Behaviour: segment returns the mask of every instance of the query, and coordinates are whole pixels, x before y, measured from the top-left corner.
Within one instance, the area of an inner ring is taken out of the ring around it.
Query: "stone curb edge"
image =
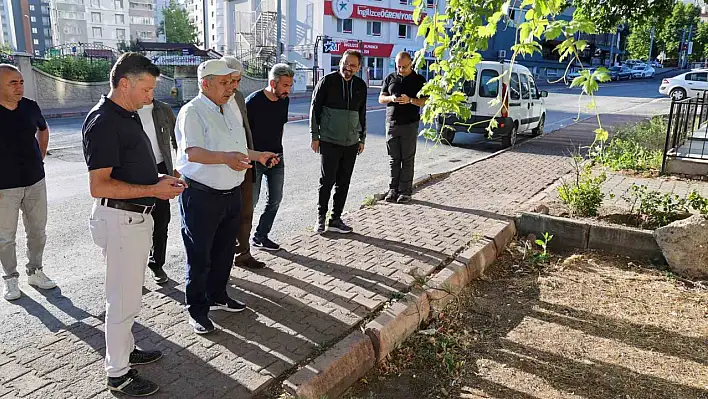
[[[355,331],[303,367],[285,380],[282,384],[288,392],[302,399],[336,398],[363,376],[414,333],[434,312],[438,312],[472,281],[481,277],[488,266],[492,264],[516,234],[516,228],[514,220],[500,222],[458,255],[452,262],[431,277],[426,284],[427,290],[415,288],[404,296],[400,301],[393,303],[373,320],[364,325],[361,331]]]

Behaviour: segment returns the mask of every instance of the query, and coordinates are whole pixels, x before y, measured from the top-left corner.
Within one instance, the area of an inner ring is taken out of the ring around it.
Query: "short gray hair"
[[[20,73],[22,72],[15,66],[11,64],[3,63],[1,64],[0,65],[0,72],[9,71],[14,71]]]
[[[234,70],[234,74],[238,75],[242,75],[243,73],[243,66],[242,64],[236,57],[232,56],[224,56],[220,59],[225,62],[229,68]]]
[[[269,72],[268,79],[269,77],[269,81],[273,81],[277,84],[282,77],[287,77],[294,78],[295,72],[288,64],[282,63],[278,63],[273,66]]]

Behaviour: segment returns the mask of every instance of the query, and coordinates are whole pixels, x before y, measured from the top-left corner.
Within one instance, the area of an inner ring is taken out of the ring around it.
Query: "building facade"
[[[157,40],[157,28],[155,14],[155,4],[154,0],[129,0],[130,32],[130,39],[134,40],[147,41],[152,42]]]
[[[57,45],[73,43],[88,43],[88,25],[86,7],[83,0],[54,0],[52,13],[55,44]]]
[[[51,26],[51,22],[49,0],[2,0],[2,6],[0,20],[2,24],[2,41],[10,45],[14,50],[24,52],[38,56],[44,56],[46,50],[53,46],[53,34]]]

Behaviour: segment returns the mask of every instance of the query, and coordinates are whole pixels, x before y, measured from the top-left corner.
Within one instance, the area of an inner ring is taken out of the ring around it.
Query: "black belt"
[[[240,191],[240,186],[237,186],[231,189],[227,190],[221,190],[215,189],[203,184],[188,178],[183,175],[182,177],[187,184],[189,188],[193,188],[197,190],[217,195],[229,195],[237,193]]]
[[[154,208],[154,205],[142,205],[120,200],[109,199],[105,198],[100,198],[100,205],[116,209],[133,212],[144,214],[151,214]]]

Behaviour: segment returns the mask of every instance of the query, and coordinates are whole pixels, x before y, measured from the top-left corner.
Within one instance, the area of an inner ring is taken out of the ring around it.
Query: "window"
[[[554,68],[547,68],[546,71],[546,76],[551,77],[553,77],[557,76],[557,70]]]
[[[377,57],[367,57],[367,62],[366,64],[368,68],[369,80],[383,80],[383,58]]]
[[[152,17],[141,17],[131,16],[130,18],[131,24],[150,25],[154,25],[154,18]]]
[[[34,46],[35,45],[39,45],[39,40],[37,39],[33,39]]]
[[[524,74],[520,74],[519,77],[520,77],[521,97],[524,99],[530,99],[530,90],[528,80],[528,75]]]
[[[34,50],[35,56],[40,56],[40,51],[38,50]]]
[[[377,21],[368,21],[367,24],[367,35],[370,36],[381,36],[381,22]]]
[[[403,5],[408,5],[412,4],[412,0],[399,0],[400,4]]]
[[[50,39],[46,39],[45,42],[45,47],[48,48],[52,47],[52,41]]]
[[[465,81],[463,84],[463,92],[468,96],[474,96],[476,83],[475,81]]]
[[[148,39],[152,38],[152,32],[148,31],[140,31],[142,32],[138,32],[138,36],[143,39]]]
[[[534,99],[539,99],[539,93],[534,80],[532,76],[527,77],[529,81],[529,85],[531,93],[531,98]]]
[[[495,98],[499,95],[499,81],[489,82],[493,79],[499,76],[497,70],[485,69],[480,74],[480,86],[479,90],[480,94],[480,97]]]
[[[513,73],[511,76],[509,98],[512,100],[520,100],[519,78],[517,73]]]
[[[32,30],[31,28],[33,34],[37,34],[38,33],[38,29],[33,27]]]
[[[95,8],[100,8],[100,0],[91,0],[91,6]]]
[[[50,25],[50,21],[49,17],[42,17],[42,22],[44,26],[46,26]]]
[[[509,26],[511,27],[515,27],[522,23],[525,20],[524,11],[518,8],[509,8],[508,21]]]
[[[94,42],[93,44],[97,46],[103,46],[103,42]]]
[[[30,18],[31,22],[35,23],[36,21],[36,17],[32,16]]]
[[[331,71],[338,71],[339,69],[339,64],[341,60],[342,57],[340,56],[331,55]]]
[[[114,0],[114,7],[117,9],[123,9],[123,0]]]
[[[102,37],[102,28],[98,27],[93,27],[92,29],[93,37],[98,37],[98,38]]]
[[[125,29],[116,29],[116,39],[119,40],[125,40]]]
[[[29,10],[31,11],[35,11],[35,6],[33,5],[29,5]]]
[[[101,23],[101,13],[96,12],[92,12],[91,15],[91,21],[94,23]]]
[[[435,2],[435,0],[427,0],[427,7],[430,8],[434,8]]]
[[[410,39],[411,37],[411,26],[409,25],[403,24],[399,24],[398,27],[398,37],[404,39]]]
[[[47,37],[51,37],[51,34],[49,28],[44,28],[44,36]]]
[[[708,81],[708,73],[692,73],[686,75],[685,80],[693,81],[697,81],[704,82]]]
[[[352,19],[344,19],[346,20],[337,19],[337,32],[342,33],[352,33],[352,29],[353,23]]]
[[[115,24],[121,24],[119,25],[125,24],[125,19],[123,14],[116,14],[115,17]]]
[[[41,12],[44,14],[49,14],[50,12],[49,7],[45,5],[42,5],[41,8]]]

